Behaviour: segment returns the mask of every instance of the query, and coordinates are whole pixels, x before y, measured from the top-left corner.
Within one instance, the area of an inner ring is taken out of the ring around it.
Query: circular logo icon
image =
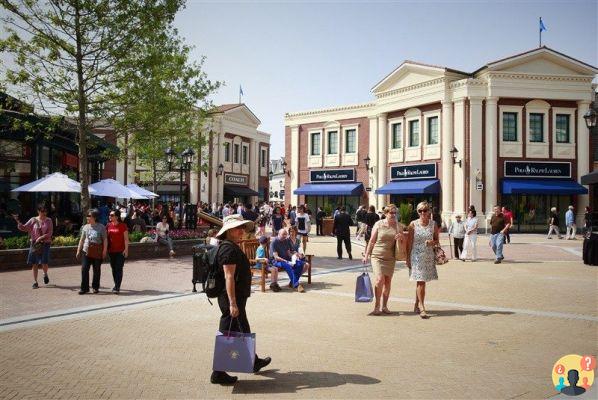
[[[596,368],[596,357],[591,355],[584,355],[570,354],[560,358],[554,365],[552,371],[552,381],[556,391],[571,396],[576,396],[586,392],[592,385],[594,381],[594,371]]]

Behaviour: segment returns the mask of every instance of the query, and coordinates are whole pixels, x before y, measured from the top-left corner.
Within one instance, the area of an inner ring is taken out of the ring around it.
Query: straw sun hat
[[[240,214],[233,214],[224,218],[222,227],[215,237],[220,238],[230,229],[245,225],[245,230],[253,230],[254,226],[253,222],[249,220],[244,220]]]

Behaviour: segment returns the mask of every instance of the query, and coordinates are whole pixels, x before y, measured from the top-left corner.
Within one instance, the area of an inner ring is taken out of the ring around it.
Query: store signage
[[[247,186],[248,184],[248,177],[244,175],[226,174],[224,176],[224,183],[226,184]]]
[[[571,162],[544,162],[526,161],[522,162],[516,161],[505,161],[504,170],[504,177],[523,178],[571,178]]]
[[[315,183],[322,183],[345,182],[355,182],[355,169],[340,169],[338,170],[310,170],[310,182]]]
[[[436,178],[437,174],[436,166],[435,162],[430,164],[419,164],[409,165],[395,166],[391,167],[390,172],[390,181],[396,181],[404,180],[423,179]]]

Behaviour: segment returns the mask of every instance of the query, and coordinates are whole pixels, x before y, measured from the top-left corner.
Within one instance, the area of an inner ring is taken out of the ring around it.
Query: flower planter
[[[128,260],[139,260],[144,259],[167,258],[169,255],[167,246],[154,243],[130,243],[129,248]],[[26,261],[29,249],[13,249],[11,250],[0,250],[0,271],[29,268],[26,263]],[[77,246],[66,246],[64,247],[52,247],[50,250],[50,266],[78,265],[81,263],[76,260],[76,252]],[[205,242],[202,239],[187,239],[173,241],[173,246],[177,257],[193,254],[192,247],[197,244]],[[107,263],[108,259],[103,262]]]
[[[333,226],[334,220],[331,218],[324,218],[322,221],[322,231],[323,235],[332,235]]]

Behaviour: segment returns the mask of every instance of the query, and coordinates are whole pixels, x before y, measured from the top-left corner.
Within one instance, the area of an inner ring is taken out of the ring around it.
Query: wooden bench
[[[269,268],[272,267],[269,260],[269,249],[270,239],[268,242],[266,249],[266,259],[255,259],[256,251],[259,246],[259,241],[256,239],[248,239],[241,241],[240,246],[245,255],[247,256],[250,262],[252,277],[252,284],[259,284],[262,292],[266,292],[266,280],[269,273]],[[308,265],[306,272],[301,276],[307,278],[307,284],[312,284],[311,274],[313,263],[313,255],[309,254],[304,256]],[[261,261],[261,269],[253,268]],[[279,267],[277,271],[285,271],[284,269]]]

